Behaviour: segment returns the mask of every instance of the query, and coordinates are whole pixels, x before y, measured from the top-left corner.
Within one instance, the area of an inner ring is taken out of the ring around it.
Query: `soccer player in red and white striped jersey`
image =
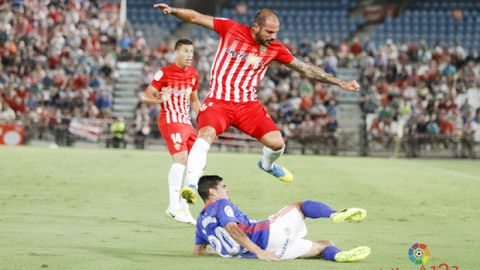
[[[317,66],[304,62],[293,56],[283,44],[275,40],[280,27],[279,17],[272,10],[263,9],[256,13],[252,26],[246,26],[229,19],[217,18],[202,14],[190,9],[174,8],[163,3],[153,5],[165,14],[171,14],[185,22],[196,24],[215,31],[220,37],[220,43],[211,70],[211,77],[209,93],[197,118],[199,131],[199,135],[189,155],[187,166],[186,185],[182,190],[182,196],[190,202],[194,202],[198,199],[195,193],[198,180],[201,175],[206,164],[207,153],[212,142],[229,127],[233,126],[260,141],[264,146],[262,159],[258,163],[260,168],[285,182],[293,182],[293,176],[288,170],[274,162],[283,154],[285,145],[280,132],[261,104],[256,100],[256,92],[258,83],[264,76],[269,64],[273,61],[277,61],[309,78],[317,81],[336,85],[348,91],[358,91],[360,85],[355,81],[340,81]]]
[[[158,126],[173,159],[173,163],[168,174],[169,190],[169,206],[166,211],[169,216],[181,222],[195,224],[195,219],[191,216],[188,205],[184,199],[180,198],[180,190],[187,160],[188,153],[197,137],[197,133],[191,123],[190,114],[190,107],[198,114],[201,105],[199,101],[197,92],[198,84],[198,72],[192,67],[193,53],[193,45],[190,40],[182,39],[175,44],[175,62],[163,68],[156,73],[151,83],[145,91],[142,101],[148,104],[160,104],[161,109],[158,121]]]

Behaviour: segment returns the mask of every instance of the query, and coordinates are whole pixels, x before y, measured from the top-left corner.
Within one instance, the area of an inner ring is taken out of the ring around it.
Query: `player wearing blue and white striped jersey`
[[[284,259],[307,258],[319,258],[339,262],[347,262],[363,260],[370,254],[370,248],[365,246],[358,247],[348,251],[341,251],[328,240],[314,241],[304,239],[308,231],[303,218],[328,218],[337,223],[348,221],[358,221],[366,217],[366,210],[357,208],[349,208],[337,211],[318,201],[306,201],[294,203],[285,207],[265,220],[252,220],[230,201],[228,197],[228,190],[221,177],[214,175],[200,177],[198,191],[205,203],[205,207],[198,216],[195,240],[194,255],[204,255],[217,254],[223,257],[232,258],[257,258],[268,261]],[[213,251],[208,248],[209,244],[213,249]]]

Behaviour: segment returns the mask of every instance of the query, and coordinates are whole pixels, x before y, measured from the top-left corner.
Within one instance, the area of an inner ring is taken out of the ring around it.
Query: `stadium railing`
[[[328,155],[355,156],[364,155],[380,157],[403,157],[412,158],[416,157],[427,158],[473,158],[480,157],[480,142],[476,142],[472,137],[457,135],[406,134],[400,138],[395,135],[388,135],[372,136],[370,133],[365,143],[352,143],[351,137],[359,136],[358,132],[339,131],[335,134],[324,133],[308,135],[294,134],[290,136],[284,137],[286,144],[286,153],[293,154]],[[25,124],[25,144],[30,144],[34,141],[41,141],[55,143],[59,146],[74,146],[77,142],[81,148],[86,143],[95,147],[105,147],[112,138],[111,130],[106,127],[99,135],[95,142],[70,133],[67,125],[62,124],[54,125],[44,125],[36,124]],[[263,146],[255,139],[234,129],[230,129],[217,138],[212,147],[213,151],[234,152],[261,152]],[[145,144],[143,144],[145,138],[136,134],[134,120],[126,121],[127,130],[125,134],[125,142],[128,147],[140,149],[147,148],[165,148],[165,143],[161,136],[157,138],[151,133],[147,136]],[[111,123],[107,121],[107,126]]]

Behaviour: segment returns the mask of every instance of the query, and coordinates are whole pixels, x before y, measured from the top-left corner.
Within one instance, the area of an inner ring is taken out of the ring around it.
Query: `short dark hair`
[[[266,9],[260,9],[256,14],[254,17],[254,23],[256,23],[260,26],[264,26],[269,15],[275,15],[278,20],[278,16],[273,10],[264,8]]]
[[[209,189],[213,188],[214,190],[223,179],[220,176],[216,175],[204,175],[199,179],[198,186],[198,192],[200,196],[204,202],[209,199]]]
[[[185,39],[182,39],[178,40],[175,44],[174,50],[175,48],[175,50],[179,49],[182,45],[193,45],[193,42],[191,40]]]

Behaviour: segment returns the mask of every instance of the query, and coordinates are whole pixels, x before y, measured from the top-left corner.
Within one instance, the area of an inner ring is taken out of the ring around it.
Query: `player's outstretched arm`
[[[243,247],[252,253],[256,255],[259,259],[267,261],[276,261],[280,259],[276,256],[273,252],[270,252],[263,250],[250,239],[238,226],[236,222],[229,222],[225,228],[235,241]]]
[[[310,79],[312,79],[320,82],[325,83],[336,85],[348,91],[355,92],[359,90],[359,84],[355,80],[347,81],[342,81],[329,74],[319,67],[309,63],[302,61],[295,57],[294,60],[288,64],[286,66],[300,73]]]
[[[153,7],[162,11],[166,15],[170,14],[175,16],[184,22],[196,24],[204,27],[208,29],[214,30],[213,17],[206,15],[200,13],[190,9],[176,8],[171,7],[164,3],[156,3]]]
[[[151,85],[149,85],[142,96],[141,99],[142,102],[147,104],[151,104],[155,105],[156,104],[160,104],[166,102],[170,99],[170,95],[161,95],[159,91],[154,87]]]

